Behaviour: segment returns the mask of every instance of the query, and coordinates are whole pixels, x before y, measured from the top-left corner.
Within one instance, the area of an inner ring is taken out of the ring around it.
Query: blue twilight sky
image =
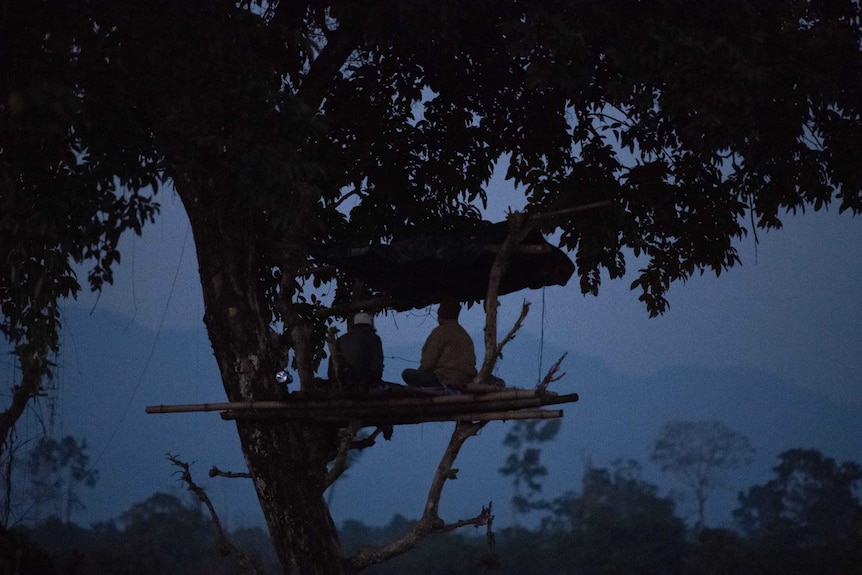
[[[499,373],[512,384],[529,388],[562,350],[570,353],[560,391],[578,391],[583,400],[566,409],[564,435],[557,441],[559,468],[550,472],[556,494],[575,487],[576,465],[605,441],[616,456],[632,444],[641,452],[662,422],[671,417],[718,417],[753,423],[742,432],[769,434],[771,414],[749,413],[740,401],[731,401],[718,416],[705,409],[677,414],[648,403],[651,396],[635,395],[652,381],[712,372],[720,380],[738,372],[743,379],[756,372],[862,413],[862,220],[833,211],[786,218],[784,230],[761,234],[758,246],[751,236],[738,245],[743,265],[719,277],[699,276],[671,288],[669,312],[652,320],[629,287],[632,277],[605,282],[598,297],[580,295],[576,280],[566,286],[509,295],[502,299],[499,331],[509,330],[525,298],[533,304],[522,333],[505,350]],[[225,401],[202,319],[203,309],[192,236],[179,199],[169,190],[160,194],[162,213],[141,237],[125,237],[115,283],[97,298],[88,292],[67,306],[52,432],[86,437],[102,478],[79,521],[86,523],[114,517],[159,489],[181,489],[163,457],[169,451],[195,463],[193,471],[206,485],[230,526],[261,521],[251,488],[205,478],[211,464],[226,470],[243,469],[233,426],[214,414],[144,415],[145,405]],[[363,455],[358,466],[330,493],[335,519],[358,518],[372,524],[383,524],[396,512],[415,518],[421,511],[421,498],[449,431],[444,423],[400,428],[395,440]],[[464,448],[462,479],[443,495],[448,520],[473,514],[475,503],[492,491],[503,526],[513,518],[497,505],[512,495],[496,470],[506,457],[500,445],[507,426],[497,421]],[[387,380],[399,381],[401,370],[417,363],[423,339],[436,323],[427,310],[377,317],[376,324],[385,346]],[[503,181],[491,181],[486,219],[497,221],[522,204]],[[848,434],[819,412],[798,417],[809,427],[783,445],[794,448],[810,434]],[[481,350],[483,315],[477,307],[463,311],[462,320]],[[616,397],[602,377],[625,378],[625,393]],[[862,432],[841,458],[862,452]],[[373,482],[386,483],[385,498],[365,487]],[[760,469],[765,474],[778,453],[766,453]],[[394,476],[379,466],[396,461]],[[589,445],[578,442],[589,433],[596,438]],[[648,425],[638,420],[654,410]],[[780,386],[770,386],[768,392],[781,395]],[[521,352],[529,345],[532,352],[527,360]],[[543,337],[545,353],[536,351]],[[112,323],[96,322],[109,315]],[[707,376],[698,384],[711,385]]]

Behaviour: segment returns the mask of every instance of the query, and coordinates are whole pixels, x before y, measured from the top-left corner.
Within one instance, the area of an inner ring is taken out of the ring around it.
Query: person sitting
[[[337,358],[330,358],[328,369],[329,380],[338,380],[343,391],[365,391],[382,386],[384,361],[381,338],[377,335],[373,323],[373,318],[370,314],[362,312],[356,314],[346,333],[337,339]]]
[[[405,369],[401,375],[407,386],[417,387],[461,390],[477,376],[474,344],[472,338],[458,322],[460,303],[456,300],[446,298],[438,305],[438,326],[434,328],[427,338],[423,346],[419,369]]]

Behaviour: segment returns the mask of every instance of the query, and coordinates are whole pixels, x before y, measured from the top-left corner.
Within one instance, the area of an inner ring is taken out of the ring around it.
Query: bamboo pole
[[[454,421],[468,422],[489,421],[500,421],[534,419],[547,419],[562,418],[563,414],[562,410],[555,410],[533,409],[535,410],[507,411],[475,413],[462,414],[456,418],[431,416],[413,419],[405,418],[397,420],[385,421],[381,421],[375,420],[366,422],[367,425],[381,425],[386,424],[397,425],[419,424],[424,423]]]
[[[365,427],[385,425],[403,425],[435,422],[458,421],[466,422],[475,421],[504,421],[511,420],[563,418],[563,410],[529,409],[521,410],[482,412],[438,415],[428,414],[405,414],[401,417],[391,416],[352,418],[345,416],[341,417],[333,414],[321,415],[312,419],[346,426],[349,422],[358,422],[358,427]],[[220,414],[224,420],[253,419],[267,417],[261,414],[250,412],[227,412]]]
[[[244,410],[229,410],[228,413],[248,414],[256,418],[279,417],[297,419],[321,419],[330,418],[338,420],[348,420],[366,418],[393,417],[410,416],[415,414],[422,415],[446,415],[450,418],[466,412],[475,412],[506,411],[537,408],[543,405],[540,399],[505,400],[490,402],[479,402],[462,405],[443,404],[439,405],[430,404],[393,407],[366,407],[360,406],[325,409],[302,409],[292,408],[277,410],[254,411]]]
[[[483,394],[470,393],[453,395],[403,396],[383,397],[371,395],[358,398],[335,397],[330,399],[299,397],[278,401],[261,401],[163,405],[146,406],[146,413],[153,414],[220,411],[290,409],[294,408],[311,409],[317,408],[330,409],[338,407],[351,407],[356,405],[382,407],[393,407],[405,405],[448,404],[458,404],[506,399],[534,398],[540,395],[534,390],[516,389],[512,388]],[[560,397],[552,392],[548,392],[544,397]]]
[[[358,406],[321,409],[303,409],[297,406],[275,410],[227,410],[220,415],[224,420],[247,419],[260,419],[276,417],[295,419],[308,419],[320,421],[333,421],[342,422],[360,420],[382,421],[390,419],[418,419],[442,418],[442,420],[457,420],[466,413],[513,412],[534,409],[545,406],[573,402],[579,400],[576,393],[562,396],[553,396],[491,401],[478,401],[467,404],[443,405],[426,404],[418,405],[404,405],[396,407],[369,407]]]

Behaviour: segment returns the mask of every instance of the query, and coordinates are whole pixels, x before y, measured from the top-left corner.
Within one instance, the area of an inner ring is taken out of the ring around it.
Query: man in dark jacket
[[[374,329],[372,316],[365,312],[354,315],[353,324],[348,326],[348,332],[337,339],[339,357],[337,362],[330,359],[328,370],[329,379],[339,381],[344,390],[366,390],[382,386],[384,362],[381,340]],[[335,374],[336,364],[339,364],[339,374]]]

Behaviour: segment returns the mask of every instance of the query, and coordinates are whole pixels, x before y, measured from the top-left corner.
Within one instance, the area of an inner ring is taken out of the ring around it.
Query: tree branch
[[[261,575],[265,573],[254,560],[230,542],[225,534],[217,513],[210,499],[204,490],[193,481],[188,464],[180,460],[175,455],[168,455],[169,461],[181,469],[181,480],[187,484],[187,489],[194,494],[209,511],[218,542],[218,550],[221,555],[226,556],[234,554],[239,558],[241,571],[250,571]]]
[[[22,365],[22,377],[21,384],[13,388],[11,405],[0,414],[0,452],[1,454],[9,433],[23,414],[29,401],[39,395],[41,390],[42,374],[44,370],[39,367],[37,361],[27,361],[23,358],[19,358]]]
[[[219,470],[216,466],[212,466],[209,472],[210,477],[240,478],[252,479],[252,475],[247,472],[231,472],[223,471]]]
[[[538,385],[536,389],[538,394],[545,394],[550,383],[560,380],[565,376],[565,373],[561,373],[557,375],[559,369],[562,362],[567,355],[568,352],[564,352],[562,356],[550,368],[543,379]]]
[[[347,560],[349,566],[355,573],[371,565],[382,562],[405,552],[413,547],[423,538],[429,534],[443,532],[453,528],[469,525],[480,526],[486,524],[491,518],[490,507],[483,507],[482,512],[473,518],[459,521],[448,527],[438,515],[440,498],[446,481],[457,477],[457,470],[452,467],[463,444],[470,437],[476,434],[485,426],[487,422],[458,422],[455,427],[449,443],[439,463],[430,487],[422,517],[406,535],[384,546],[371,548],[363,548],[353,557]]]
[[[456,522],[447,524],[435,530],[434,533],[442,533],[452,531],[465,526],[472,526],[477,527],[489,524],[493,518],[491,511],[492,502],[489,502],[488,506],[483,506],[481,512],[474,517],[457,521]]]
[[[332,80],[344,65],[348,58],[355,48],[354,36],[350,32],[342,22],[337,29],[326,32],[326,43],[312,63],[308,73],[303,80],[297,94],[312,110],[317,111],[322,104]]]
[[[502,341],[497,344],[496,349],[496,358],[499,359],[502,355],[502,349],[509,341],[513,340],[517,332],[522,326],[523,322],[527,315],[530,309],[530,303],[524,300],[522,304],[522,309],[518,318],[509,332]]]
[[[498,358],[499,350],[502,346],[498,347],[497,338],[497,314],[499,290],[500,283],[507,270],[512,253],[538,222],[532,218],[526,218],[523,213],[515,212],[509,214],[507,220],[509,227],[507,235],[496,255],[489,274],[488,287],[485,300],[485,308],[486,320],[484,330],[485,354],[482,366],[474,381],[480,382],[485,381],[492,372]]]
[[[332,467],[328,472],[325,480],[324,489],[328,489],[346,470],[348,466],[347,461],[349,452],[356,434],[360,428],[359,424],[355,421],[351,421],[347,428],[340,430],[340,440],[338,450],[333,462]]]
[[[355,439],[357,433],[364,426],[357,420],[351,420],[347,428],[341,430],[341,439],[337,454],[334,460],[333,466],[328,473],[327,476],[324,489],[328,489],[348,468],[348,459],[349,451],[354,449],[359,450],[365,449],[376,444],[376,438],[382,433],[386,440],[391,440],[393,429],[392,425],[379,426],[368,436],[359,440]]]
[[[342,357],[340,353],[339,345],[337,337],[337,329],[333,326],[327,330],[326,337],[326,341],[329,353],[329,360],[332,367],[332,374],[327,369],[327,377],[335,380],[339,393],[343,393],[343,387],[340,377]]]
[[[353,441],[350,447],[351,449],[362,450],[374,446],[376,443],[376,439],[382,432],[385,440],[390,440],[392,436],[393,430],[392,426],[378,426],[372,434],[362,439]]]

